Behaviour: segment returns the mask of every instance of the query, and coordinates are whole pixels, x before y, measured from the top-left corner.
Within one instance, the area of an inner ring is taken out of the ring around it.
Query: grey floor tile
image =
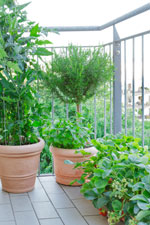
[[[9,194],[11,198],[12,197],[23,196],[27,196],[27,195],[26,191],[25,193],[17,193],[19,194],[11,193]]]
[[[14,218],[12,210],[11,205],[7,204],[2,204],[4,205],[0,205],[0,222],[5,221],[9,221],[14,220]]]
[[[1,190],[0,191],[0,204],[5,204],[10,203],[9,194]]]
[[[51,203],[49,202],[34,202],[33,205],[37,215],[39,219],[54,218],[58,217],[58,216],[55,209]]]
[[[64,193],[64,192],[60,185],[55,182],[43,182],[42,184],[44,188],[47,193],[54,193],[52,194],[59,193]]]
[[[56,218],[54,219],[48,219],[40,220],[40,224],[43,225],[63,225],[62,221],[60,220],[62,219]]]
[[[35,188],[32,190],[37,189],[42,189],[43,188],[40,182],[39,178],[36,178],[35,184]]]
[[[87,223],[84,219],[75,208],[68,208],[66,209],[59,209],[57,210],[61,218],[65,225],[87,225]]]
[[[0,225],[16,225],[15,221],[11,221],[7,222],[9,221],[3,222],[5,221],[1,222],[0,221]]]
[[[98,210],[94,207],[91,201],[84,199],[75,199],[77,200],[72,200],[75,205],[83,216],[90,215],[99,215],[99,214]]]
[[[85,218],[89,225],[108,225],[107,218],[99,215],[100,216],[85,216]]]
[[[49,200],[44,190],[40,188],[35,188],[33,191],[29,192],[28,193],[31,200],[33,202],[48,201],[49,201]]]
[[[55,208],[65,208],[74,207],[74,206],[70,200],[65,193],[59,193],[61,194],[57,193],[59,194],[48,194],[50,199],[52,202]]]
[[[17,225],[39,225],[39,223],[34,212],[35,211],[28,211],[24,212],[16,212],[15,215]]]
[[[70,199],[77,199],[84,198],[82,194],[80,192],[80,187],[73,187],[61,185],[61,186],[67,194],[68,195]]]
[[[28,196],[14,196],[16,197],[11,197],[12,206],[15,212],[16,211],[32,211],[33,209],[30,201]]]
[[[56,180],[55,176],[47,176],[43,177],[39,177],[39,179],[41,183],[46,182],[56,182]]]

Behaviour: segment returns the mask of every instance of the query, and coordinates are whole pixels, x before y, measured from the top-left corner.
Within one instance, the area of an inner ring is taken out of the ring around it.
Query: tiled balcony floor
[[[98,210],[94,208],[90,201],[85,200],[80,193],[80,187],[70,187],[56,184],[54,176],[49,176],[47,177],[43,177],[37,178],[35,188],[33,191],[27,193],[19,194],[10,194],[3,192],[0,184],[0,225],[108,225],[106,219],[98,214]]]

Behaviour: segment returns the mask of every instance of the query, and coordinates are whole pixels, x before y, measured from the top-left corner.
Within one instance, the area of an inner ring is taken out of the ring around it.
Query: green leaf
[[[143,189],[144,188],[144,184],[141,182],[137,183],[133,186],[133,191],[138,191],[136,190]]]
[[[17,72],[22,73],[22,72],[19,67],[18,64],[14,63],[10,61],[8,61],[7,64],[7,66]]]
[[[53,53],[49,51],[45,48],[37,48],[37,51],[36,49],[35,55],[42,56],[49,56],[53,54]]]
[[[109,200],[107,199],[109,198],[103,197],[93,200],[93,203],[95,207],[99,209],[100,208],[101,208],[107,204]]]
[[[1,99],[9,103],[17,102],[18,101],[9,97],[0,97]]]
[[[146,210],[150,208],[150,204],[144,203],[146,202],[137,201],[137,204],[140,209],[145,210]]]
[[[150,175],[148,175],[144,177],[143,176],[142,181],[143,183],[150,184]]]
[[[148,203],[148,202],[147,198],[142,195],[137,195],[133,196],[130,200],[132,200],[133,201],[138,200]]]
[[[21,10],[28,6],[31,2],[26,3],[21,5],[19,5],[15,7],[19,10]]]
[[[96,193],[92,190],[87,190],[86,192],[85,190],[84,197],[88,200],[93,200],[97,198],[97,193]]]
[[[114,200],[112,203],[112,208],[113,206],[114,211],[120,211],[122,208],[122,202],[118,200]]]
[[[140,211],[136,217],[137,220],[139,221],[145,218],[145,217],[150,216],[150,210],[146,210],[144,211]]]
[[[38,34],[40,31],[39,25],[37,24],[33,27],[32,28],[30,31],[30,36],[36,37],[40,36]]]
[[[38,45],[42,45],[51,44],[53,43],[48,40],[37,40],[34,42]]]
[[[8,56],[7,55],[7,54],[4,49],[0,47],[0,59],[2,59]]]
[[[105,188],[108,183],[108,180],[104,179],[106,180],[99,179],[95,181],[95,184],[96,188]]]

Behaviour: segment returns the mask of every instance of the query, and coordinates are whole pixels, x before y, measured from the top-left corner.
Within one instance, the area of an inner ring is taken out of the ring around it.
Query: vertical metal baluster
[[[69,104],[67,102],[66,107],[66,117],[68,121],[69,118]],[[66,55],[67,57],[68,48],[66,46],[65,50],[66,48]]]
[[[5,140],[5,144],[7,144],[6,135],[6,128],[7,130],[6,125],[6,104],[4,99],[3,102],[3,123],[5,124],[3,124],[5,132],[4,133]],[[4,90],[3,92],[3,97],[5,97]]]
[[[142,34],[142,146],[144,146],[144,37]]]
[[[69,104],[67,102],[66,107],[66,117],[68,121],[69,115]]]
[[[39,101],[39,76],[37,79],[37,90],[38,96],[37,94],[38,98],[37,96],[38,103]],[[41,174],[41,166],[40,161],[39,159],[38,172],[38,176],[42,175]],[[37,63],[39,66],[39,60],[37,55]],[[39,68],[39,67],[38,66],[38,68]]]
[[[133,47],[132,52],[133,56],[132,54],[133,59],[132,57],[133,66],[133,70],[132,83],[132,112],[133,110],[132,119],[132,134],[134,138],[135,136],[135,40],[133,37],[133,44],[132,42]]]
[[[94,96],[94,137],[96,140],[97,136],[97,118],[96,105],[96,93]]]
[[[122,100],[121,83],[121,44],[119,35],[115,26],[114,24],[113,29],[113,60],[115,68],[114,72],[113,87],[113,133],[116,134],[122,131]]]
[[[52,92],[51,106],[52,104],[52,129],[54,126],[54,112],[55,114],[54,107],[54,95]],[[54,169],[54,164],[53,155],[52,158],[52,172],[53,176],[55,172]],[[53,56],[52,54],[51,60],[53,60]],[[53,51],[53,49],[50,50]]]
[[[104,86],[104,136],[106,136],[106,96],[105,83]],[[105,53],[105,46],[104,48],[104,55]]]
[[[105,84],[104,87],[104,136],[106,136],[106,97]]]
[[[126,66],[126,39],[124,42],[124,103],[125,117],[125,133],[127,136],[127,81]]]
[[[110,134],[112,134],[112,80],[110,80]],[[111,45],[109,45],[109,50],[110,60],[111,62]]]
[[[81,102],[79,107],[81,108],[79,109],[81,114],[82,114],[82,104]]]

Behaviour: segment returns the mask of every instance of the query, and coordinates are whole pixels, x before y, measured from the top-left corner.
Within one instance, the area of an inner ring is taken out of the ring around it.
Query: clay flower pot
[[[75,153],[76,150],[70,149],[66,149],[58,148],[51,146],[50,147],[50,151],[52,152],[54,161],[54,169],[56,177],[56,182],[66,185],[70,185],[70,182],[74,180],[75,179],[80,179],[81,176],[83,172],[79,169],[74,169],[74,165],[69,165],[64,163],[65,160],[69,160],[76,163],[77,162],[82,162],[88,159],[92,156],[96,154],[97,150],[93,147],[91,147],[84,149],[86,151],[91,153],[90,155],[84,156],[80,153],[76,154]],[[71,186],[80,186],[82,185],[76,182]]]
[[[39,139],[39,142],[34,144],[25,145],[17,146],[12,146],[0,145],[0,176],[2,184],[2,189],[5,191],[13,193],[21,193],[31,191],[34,187],[38,167],[40,158],[40,154],[44,146],[44,141],[41,139]]]

